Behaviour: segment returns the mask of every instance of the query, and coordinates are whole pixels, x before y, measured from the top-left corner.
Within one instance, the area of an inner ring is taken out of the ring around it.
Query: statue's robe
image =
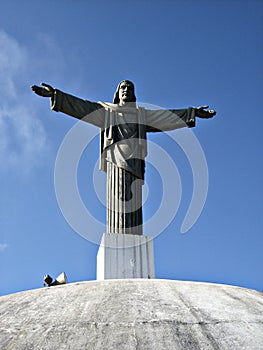
[[[91,102],[68,94],[56,89],[53,97],[51,100],[51,108],[57,112],[61,112],[90,123],[101,128],[101,146],[100,169],[107,173],[107,233],[142,234],[142,187],[144,178],[145,164],[145,158],[147,154],[147,132],[153,132],[173,130],[187,126],[192,128],[195,124],[195,109],[191,107],[187,109],[173,110],[149,110],[141,107],[137,107],[135,103],[123,106],[110,103],[98,102]]]

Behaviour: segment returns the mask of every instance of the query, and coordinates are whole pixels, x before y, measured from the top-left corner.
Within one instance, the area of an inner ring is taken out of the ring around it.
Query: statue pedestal
[[[101,242],[97,256],[97,280],[114,279],[141,278],[155,278],[154,269],[153,238],[141,235],[119,234],[112,234],[104,233]]]

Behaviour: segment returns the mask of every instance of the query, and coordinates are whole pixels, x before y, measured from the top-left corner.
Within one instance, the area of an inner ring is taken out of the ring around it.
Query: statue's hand
[[[216,112],[215,110],[204,110],[210,107],[208,106],[201,106],[203,107],[199,107],[195,109],[195,113],[197,117],[202,118],[213,118],[211,117],[215,116]]]
[[[40,87],[36,85],[31,86],[31,89],[38,95],[44,97],[52,97],[54,93],[54,88],[51,86],[47,84],[43,83],[40,84],[45,87]]]

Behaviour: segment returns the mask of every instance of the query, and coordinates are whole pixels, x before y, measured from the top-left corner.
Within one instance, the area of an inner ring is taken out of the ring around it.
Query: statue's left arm
[[[195,121],[196,117],[203,118],[211,118],[217,113],[213,110],[204,110],[208,108],[207,106],[196,108],[190,107],[186,109],[161,110],[146,110],[146,131],[150,132],[161,131],[167,131],[176,129],[184,127],[195,127]]]

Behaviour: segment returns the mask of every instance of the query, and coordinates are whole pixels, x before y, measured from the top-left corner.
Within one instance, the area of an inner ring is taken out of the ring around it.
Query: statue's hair
[[[114,95],[113,102],[114,104],[118,104],[120,102],[119,95],[120,86],[123,82],[127,82],[128,84],[132,85],[133,90],[133,94],[131,102],[136,102],[135,90],[135,86],[134,86],[133,82],[132,82],[128,80],[122,80],[118,85],[116,91]]]

